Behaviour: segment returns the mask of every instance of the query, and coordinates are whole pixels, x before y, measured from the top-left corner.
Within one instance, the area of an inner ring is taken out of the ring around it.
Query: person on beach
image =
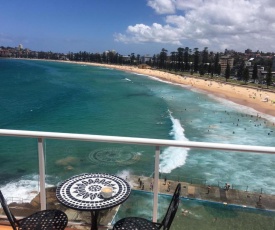
[[[167,179],[165,175],[164,181],[164,185],[166,185],[166,184]]]
[[[210,190],[211,188],[209,184],[207,187],[207,193],[205,194],[209,194],[210,192]]]
[[[182,212],[183,216],[187,216],[187,214],[191,213],[187,210],[186,209],[182,209]]]
[[[167,192],[170,192],[171,186],[171,184],[169,180],[167,188]]]
[[[230,184],[226,183],[225,184],[224,190],[228,191],[230,188]]]
[[[256,202],[256,204],[258,208],[262,208],[262,195],[259,195],[258,202]]]
[[[150,190],[153,190],[153,183],[151,181],[150,186]]]

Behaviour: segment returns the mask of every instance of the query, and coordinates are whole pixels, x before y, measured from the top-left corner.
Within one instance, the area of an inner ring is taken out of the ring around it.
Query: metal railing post
[[[159,165],[160,147],[158,146],[156,146],[155,157],[155,167],[154,180],[153,193],[154,191],[153,206],[153,222],[157,222],[158,210],[158,193],[159,185],[158,187],[159,181]]]
[[[45,161],[44,152],[44,148],[43,144],[44,144],[43,138],[38,138],[38,149],[39,167],[39,174],[40,192],[40,198],[41,210],[46,210],[46,197],[45,180]]]

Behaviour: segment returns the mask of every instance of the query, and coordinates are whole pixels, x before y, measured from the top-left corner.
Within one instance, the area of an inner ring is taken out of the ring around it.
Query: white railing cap
[[[111,143],[132,144],[144,145],[163,146],[168,146],[188,148],[213,149],[219,150],[236,151],[248,152],[263,153],[275,154],[275,147],[274,147],[243,145],[227,144],[204,142],[183,141],[175,140],[156,139],[131,137],[111,136],[98,135],[82,134],[66,133],[50,132],[32,131],[18,130],[0,129],[0,136],[11,136],[15,137],[36,138],[56,139],[67,140],[89,141],[94,142],[107,142]]]

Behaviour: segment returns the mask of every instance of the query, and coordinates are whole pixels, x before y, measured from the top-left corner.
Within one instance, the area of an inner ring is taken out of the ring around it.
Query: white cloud
[[[190,1],[184,0],[148,0],[148,4],[156,13],[164,15],[164,24],[154,23],[151,25],[139,24],[128,26],[126,33],[115,35],[116,41],[131,43],[151,42],[173,44],[181,46],[186,43],[194,45],[192,47],[207,46],[213,50],[226,48],[239,50],[243,50],[247,48],[254,50],[272,51],[275,47],[273,39],[275,35],[275,0],[230,0],[226,1],[214,0],[194,0]]]
[[[176,0],[175,4],[177,8],[178,9],[182,10],[191,9],[195,9],[203,5],[204,4],[204,0],[188,0],[190,1],[186,0]]]
[[[156,12],[156,13],[161,14],[168,14],[175,13],[176,7],[175,5],[176,1],[177,0],[157,0],[159,1],[153,0],[148,0],[148,1],[147,5],[153,8]]]
[[[115,39],[116,41],[120,41],[126,43],[136,43],[151,42],[164,43],[168,43],[178,45],[180,45],[177,29],[173,28],[168,25],[163,26],[157,23],[154,23],[150,26],[149,26],[142,24],[138,24],[134,26],[128,26],[126,33],[126,35],[120,33],[115,35]]]

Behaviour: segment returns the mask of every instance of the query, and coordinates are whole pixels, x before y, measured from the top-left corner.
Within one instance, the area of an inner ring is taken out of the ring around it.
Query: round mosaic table
[[[97,229],[97,221],[98,215],[100,210],[108,209],[118,205],[122,203],[129,197],[131,190],[130,186],[126,181],[121,178],[114,175],[106,174],[91,174],[85,173],[70,178],[61,183],[57,188],[56,193],[57,199],[64,205],[70,208],[82,211],[91,211],[92,223],[91,229]],[[113,188],[113,192],[111,198],[103,198],[101,195],[101,187],[109,186]]]

